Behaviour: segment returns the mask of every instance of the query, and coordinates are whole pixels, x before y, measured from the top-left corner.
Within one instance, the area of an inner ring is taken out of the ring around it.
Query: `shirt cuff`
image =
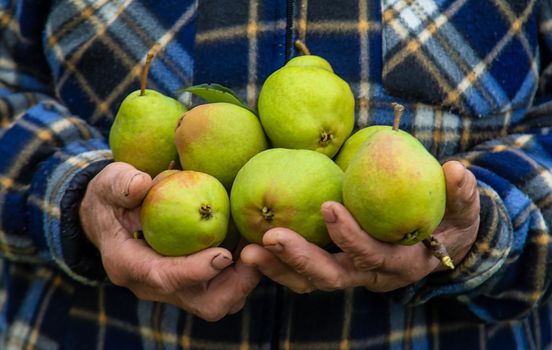
[[[491,288],[493,281],[498,279],[500,272],[506,261],[512,247],[513,232],[505,205],[495,190],[478,180],[478,187],[480,199],[480,224],[476,240],[468,253],[453,271],[446,271],[431,274],[418,282],[393,293],[392,297],[405,304],[422,304],[437,296],[462,296],[468,298],[482,288]]]
[[[98,138],[85,141],[80,141],[70,144],[58,152],[41,166],[41,170],[36,173],[33,179],[33,186],[31,195],[41,200],[41,210],[33,214],[41,217],[37,220],[31,220],[32,231],[37,241],[42,243],[43,249],[57,265],[62,270],[79,282],[91,285],[97,284],[104,279],[105,275],[98,250],[87,239],[80,225],[79,212],[79,207],[89,181],[108,164],[112,161],[111,151],[106,143]]]

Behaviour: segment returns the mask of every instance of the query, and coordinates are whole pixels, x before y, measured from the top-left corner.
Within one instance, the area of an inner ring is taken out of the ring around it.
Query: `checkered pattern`
[[[461,0],[288,0],[163,0],[68,0],[46,1],[0,0],[0,249],[3,259],[0,326],[3,349],[371,349],[375,348],[512,349],[539,349],[552,347],[551,267],[550,230],[552,223],[552,97],[552,6],[549,1]],[[265,77],[297,53],[290,44],[298,37],[307,43],[312,52],[328,59],[337,73],[350,83],[356,98],[356,127],[393,123],[392,102],[402,102],[407,108],[400,126],[415,135],[439,159],[455,158],[464,162],[477,176],[481,198],[481,228],[475,245],[456,271],[433,275],[406,288],[389,294],[374,294],[360,288],[330,293],[297,294],[264,279],[241,312],[210,324],[168,305],[137,300],[129,291],[102,282],[97,253],[76,231],[78,201],[88,180],[112,159],[105,138],[121,99],[138,86],[138,77],[146,52],[155,45],[159,51],[150,72],[149,86],[177,98],[176,89],[195,83],[217,82],[230,87],[253,107]]]

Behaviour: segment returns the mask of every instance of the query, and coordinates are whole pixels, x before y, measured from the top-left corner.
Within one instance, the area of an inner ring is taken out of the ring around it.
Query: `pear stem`
[[[140,88],[140,96],[144,96],[147,83],[148,75],[151,64],[151,62],[154,56],[153,50],[151,50],[147,55],[145,64],[142,73]]]
[[[423,240],[424,245],[431,250],[432,254],[438,259],[439,259],[442,265],[452,270],[455,268],[454,264],[452,260],[447,251],[446,247],[439,241],[435,237],[431,236],[430,238]]]
[[[405,107],[399,103],[393,102],[392,104],[394,111],[394,115],[393,130],[395,130],[395,131],[399,130],[400,123]]]
[[[295,47],[304,55],[310,55],[311,53],[307,46],[304,42],[300,40],[296,40],[295,43]]]
[[[168,166],[168,170],[172,170],[176,168],[176,164],[175,160],[171,160]]]

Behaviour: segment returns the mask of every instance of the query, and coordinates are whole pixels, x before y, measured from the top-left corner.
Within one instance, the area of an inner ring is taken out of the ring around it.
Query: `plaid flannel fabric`
[[[4,349],[166,348],[171,349],[363,349],[375,348],[544,349],[552,346],[550,291],[550,226],[552,222],[552,151],[550,90],[552,34],[552,7],[550,1],[460,0],[316,0],[204,0],[200,1],[94,0],[0,1],[0,249],[4,258],[0,327]],[[150,71],[150,86],[167,94],[192,83],[219,82],[234,89],[253,107],[265,77],[296,54],[291,43],[299,37],[317,54],[329,59],[337,73],[350,83],[357,100],[357,127],[392,123],[391,102],[402,102],[407,109],[400,127],[414,134],[436,157],[461,159],[476,175],[481,195],[481,229],[472,251],[454,272],[433,275],[409,287],[384,296],[359,288],[329,293],[297,295],[266,280],[253,292],[242,312],[209,324],[169,305],[137,300],[129,291],[98,282],[93,275],[76,268],[83,246],[64,247],[68,225],[75,224],[75,204],[67,203],[70,193],[81,191],[87,180],[111,159],[105,138],[121,99],[138,86],[138,77],[145,54],[155,44],[161,49]]]

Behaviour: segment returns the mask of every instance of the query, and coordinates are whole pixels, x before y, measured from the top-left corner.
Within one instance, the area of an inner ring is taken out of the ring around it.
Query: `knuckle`
[[[113,261],[113,259],[109,256],[102,256],[102,262],[107,276],[112,283],[117,286],[124,287],[128,286],[130,283],[130,279],[128,275],[121,270],[117,263]]]
[[[343,225],[340,230],[340,234],[335,237],[335,242],[341,249],[345,250],[349,250],[357,246],[358,245],[358,241],[353,237],[353,229],[348,225]]]
[[[309,265],[309,261],[310,261],[309,257],[303,254],[298,254],[293,256],[289,259],[289,263],[298,273],[303,274],[307,272]]]
[[[384,265],[385,261],[385,257],[381,255],[365,254],[361,254],[353,257],[353,263],[356,269],[360,271],[369,271],[380,268]]]

